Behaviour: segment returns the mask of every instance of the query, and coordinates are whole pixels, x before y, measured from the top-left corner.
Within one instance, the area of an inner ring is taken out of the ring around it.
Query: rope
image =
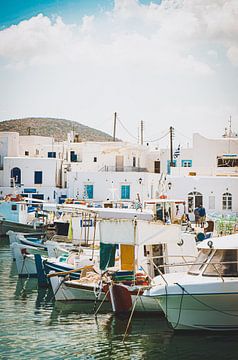
[[[182,289],[182,294],[180,300],[179,313],[177,321],[174,327],[175,330],[179,324],[180,318],[181,317],[182,305],[184,295],[184,291],[185,289],[181,287]],[[176,284],[179,286],[180,286],[177,282]],[[166,298],[167,296],[167,290],[166,292]],[[167,304],[166,305],[167,307]]]
[[[96,317],[102,305],[106,299],[107,296],[110,290],[110,286],[107,292],[106,292],[104,297],[101,303],[97,309],[94,315],[96,316],[94,317]]]
[[[191,294],[184,288],[180,285],[181,284],[176,283],[175,284],[180,287],[183,292],[183,294],[185,293],[191,297],[196,301],[204,306],[208,308],[210,308],[210,309],[223,314],[226,315],[234,317],[238,317],[238,315],[229,313],[225,311],[220,310],[210,305],[209,305],[198,299],[193,295]]]
[[[54,300],[53,299],[53,297],[55,297],[61,286],[67,279],[67,277],[64,277],[59,284],[53,296],[50,301]]]
[[[124,342],[127,335],[127,333],[129,328],[130,322],[131,324],[132,317],[134,313],[135,307],[139,296],[140,290],[140,289],[139,287],[136,297],[135,302],[134,302],[132,310],[128,321],[125,333],[123,338],[123,342]]]
[[[22,255],[23,258],[22,267],[19,275],[22,275],[23,270],[25,263],[26,255]],[[28,271],[26,266],[26,268],[27,273]],[[29,276],[29,273],[28,274]]]
[[[101,295],[102,291],[102,280],[99,281],[99,282],[94,288],[95,299],[93,311],[95,313],[97,302],[99,299]],[[99,291],[96,290],[99,289]]]

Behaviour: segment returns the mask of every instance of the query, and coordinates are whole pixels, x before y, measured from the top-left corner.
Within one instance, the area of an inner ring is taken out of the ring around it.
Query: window
[[[214,210],[215,208],[215,197],[216,196],[212,195],[210,196],[209,197],[209,210]]]
[[[211,260],[205,270],[203,274],[203,276],[211,276],[236,277],[238,276],[237,265],[237,250],[235,249],[227,249],[223,250],[216,250]]]
[[[17,206],[18,205],[15,204],[11,205],[11,209],[12,211],[16,211],[17,210]]]
[[[39,155],[39,151],[40,150],[36,149],[36,155]]]
[[[56,158],[56,152],[48,152],[48,158]]]
[[[228,193],[224,193],[222,199],[222,209],[225,210],[232,210],[232,194],[227,192]]]
[[[121,199],[130,199],[130,185],[122,185],[121,188]]]
[[[70,161],[73,162],[77,162],[77,155],[74,151],[70,151]]]
[[[192,167],[192,160],[182,160],[181,162],[181,166],[184,167]]]
[[[37,184],[42,184],[42,171],[35,171],[34,174],[34,183]]]
[[[235,158],[231,157],[230,158],[228,157],[217,157],[217,167],[237,167],[238,165],[238,159],[236,156]]]
[[[97,156],[96,158],[95,156],[93,161],[96,162],[97,162]]]
[[[190,274],[197,275],[199,274],[201,270],[204,266],[208,259],[208,258],[211,254],[213,250],[207,249],[201,249],[193,265],[192,264],[188,272]]]
[[[29,156],[29,151],[25,151],[25,156]]]
[[[133,167],[136,167],[136,157],[133,157]]]
[[[84,185],[84,199],[93,199],[93,191],[94,193],[93,185]]]
[[[32,194],[32,199],[35,199],[44,200],[44,194]]]

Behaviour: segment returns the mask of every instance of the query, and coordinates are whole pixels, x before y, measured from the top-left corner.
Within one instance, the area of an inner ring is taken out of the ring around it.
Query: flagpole
[[[173,130],[174,130],[172,126],[170,126],[170,167],[174,167],[173,156]]]

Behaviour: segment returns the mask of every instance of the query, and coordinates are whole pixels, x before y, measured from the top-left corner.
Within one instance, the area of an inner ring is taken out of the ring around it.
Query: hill
[[[0,122],[0,130],[1,132],[5,131],[8,132],[10,131],[17,132],[21,135],[29,135],[48,136],[52,136],[57,141],[62,141],[67,139],[67,133],[73,130],[78,134],[81,141],[112,141],[112,137],[108,134],[90,127],[84,125],[77,122],[63,119],[49,118],[25,118],[21,119],[8,120]]]

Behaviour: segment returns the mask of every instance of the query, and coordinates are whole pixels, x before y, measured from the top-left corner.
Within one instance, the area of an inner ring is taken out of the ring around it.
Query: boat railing
[[[166,257],[165,255],[159,255],[161,256],[157,256],[147,257],[142,263],[149,261],[156,269],[159,273],[167,285],[167,282],[164,276],[164,274],[161,270],[160,268],[180,266],[189,266],[193,264],[195,263],[193,262],[188,263],[186,259],[187,258],[197,259],[196,258],[196,256],[188,255],[170,255],[169,258],[183,258],[181,259],[185,262],[181,263],[168,263],[165,261]],[[163,261],[163,263],[159,265],[155,264],[154,260],[156,259],[162,259]],[[153,279],[152,280],[153,282]]]

